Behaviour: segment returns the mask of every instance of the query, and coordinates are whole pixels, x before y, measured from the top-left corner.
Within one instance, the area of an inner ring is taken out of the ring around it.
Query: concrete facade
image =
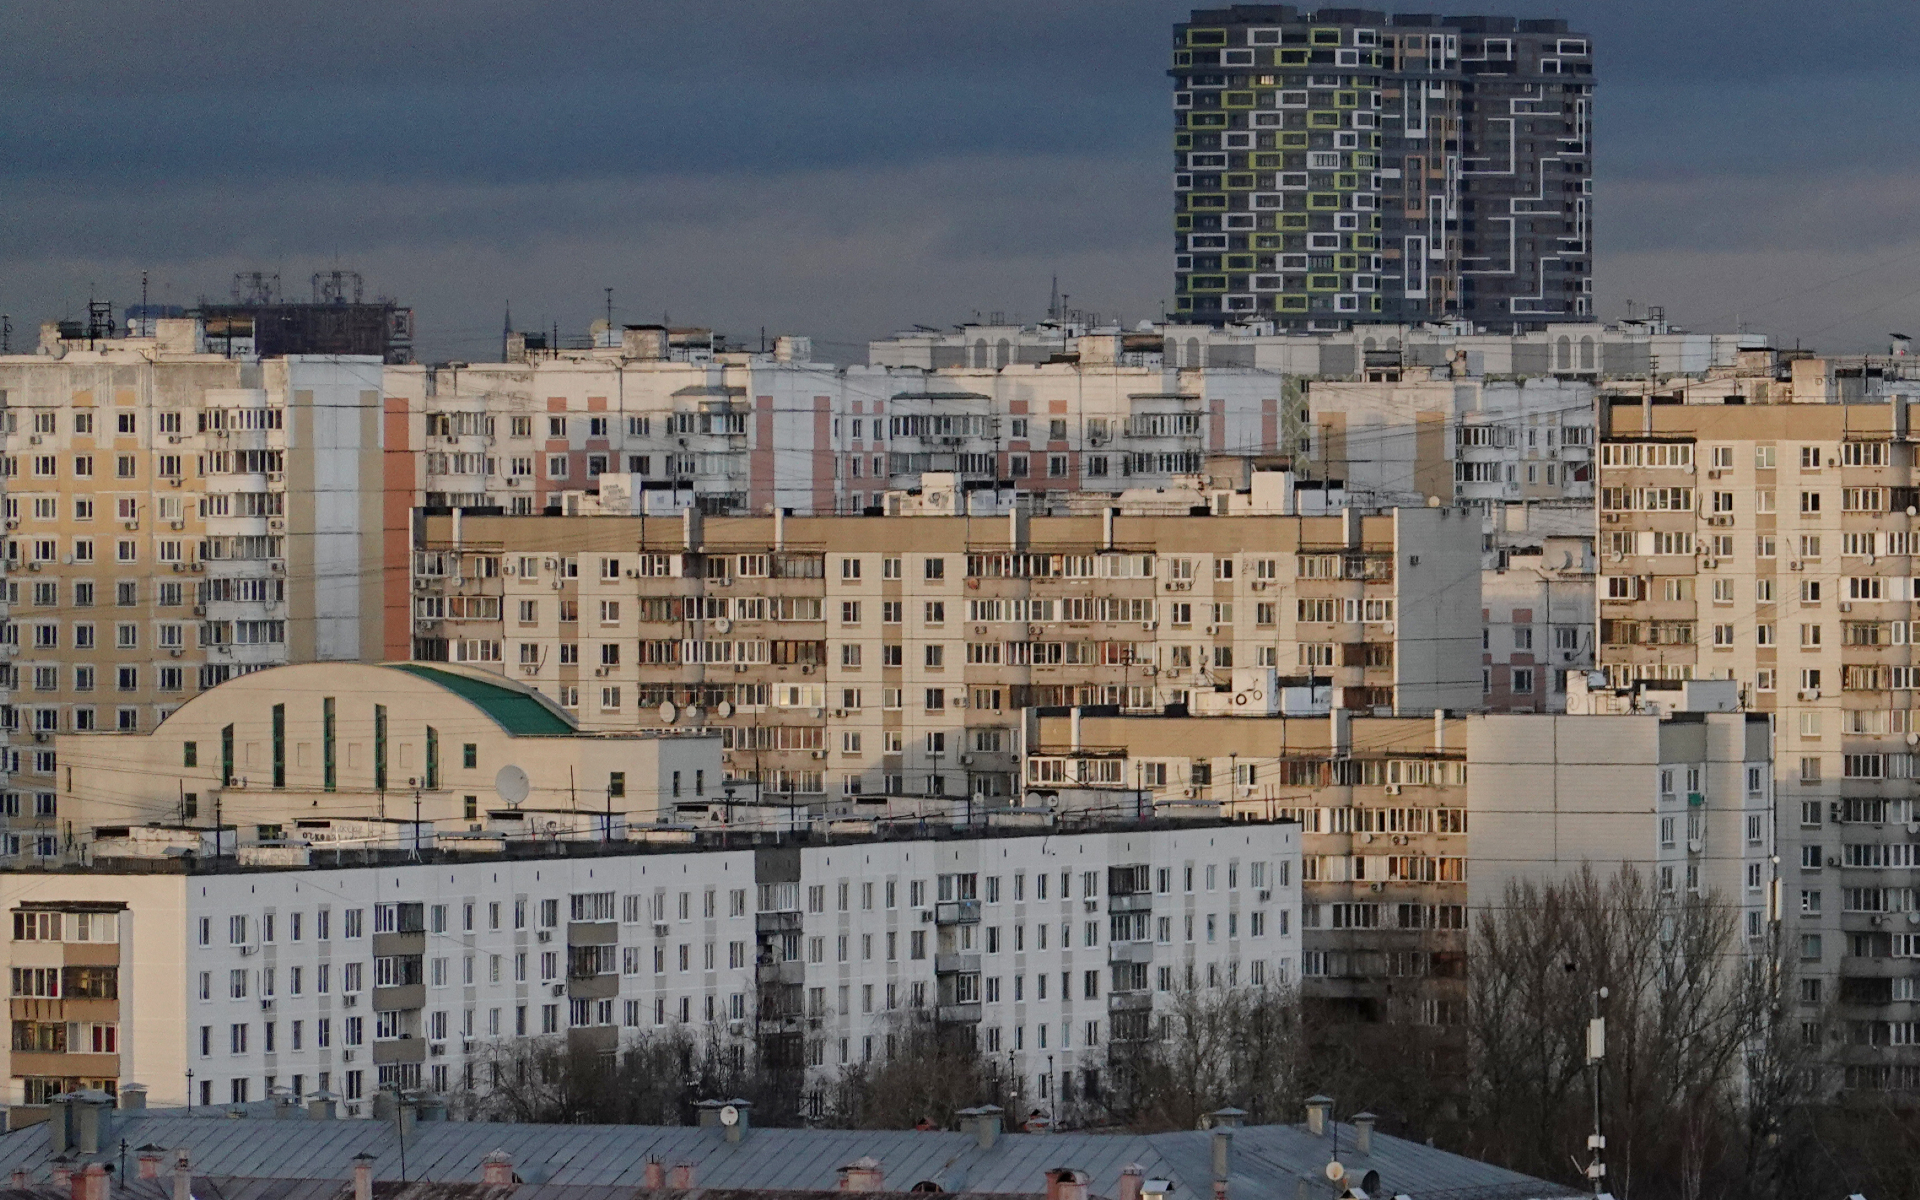
[[[9,1103],[32,1105],[80,1079],[96,1084],[145,1083],[155,1105],[215,1105],[332,1090],[357,1117],[379,1086],[486,1090],[488,1057],[523,1037],[599,1051],[672,1028],[757,1050],[772,1069],[800,1072],[817,1088],[842,1066],[886,1056],[903,1022],[923,1019],[965,1037],[1030,1079],[1029,1092],[1061,1107],[1101,1085],[1111,1041],[1159,1036],[1155,1012],[1178,989],[1290,983],[1297,974],[1299,845],[1296,826],[1279,823],[849,841],[735,850],[696,847],[406,862],[393,854],[384,865],[149,873],[0,872],[0,897],[16,920],[7,955],[15,968],[74,962],[112,964],[95,989],[113,994],[83,1001],[63,993],[13,1001],[16,1018],[60,1028],[62,1049],[10,1055]],[[113,1055],[72,1050],[70,1023],[113,1028]],[[107,913],[78,939],[78,916]]]
[[[461,661],[538,687],[589,729],[716,728],[725,739],[728,777],[744,789],[813,806],[864,794],[1009,797],[1017,785],[1016,711],[1036,705],[1111,704],[1135,710],[1213,703],[1253,687],[1278,712],[1278,692],[1260,681],[1312,678],[1339,689],[1349,705],[1406,712],[1472,708],[1479,700],[1479,518],[1454,509],[1424,508],[1322,516],[934,516],[802,518],[426,517],[416,559],[415,657]]]

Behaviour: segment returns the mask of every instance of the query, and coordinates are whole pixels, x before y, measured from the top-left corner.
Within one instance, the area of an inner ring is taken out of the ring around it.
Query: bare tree
[[[1026,1108],[1020,1079],[976,1047],[970,1028],[940,1027],[925,1009],[899,1012],[890,1022],[882,1044],[883,1053],[871,1061],[852,1063],[842,1069],[825,1095],[819,1122],[845,1128],[909,1128],[925,1120],[944,1127],[957,1110],[992,1103],[1006,1109],[1011,1121]]]

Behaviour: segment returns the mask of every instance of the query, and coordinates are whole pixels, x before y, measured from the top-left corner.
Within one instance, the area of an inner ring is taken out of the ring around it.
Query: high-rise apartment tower
[[[1591,41],[1559,21],[1252,5],[1196,10],[1174,29],[1175,312],[1199,322],[1273,321],[1286,328],[1337,329],[1358,321],[1467,321],[1496,330],[1523,329],[1591,315]]]

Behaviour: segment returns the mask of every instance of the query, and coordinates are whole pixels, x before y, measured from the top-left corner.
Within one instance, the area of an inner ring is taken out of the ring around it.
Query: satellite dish
[[[497,774],[495,782],[496,792],[505,803],[511,807],[517,807],[525,801],[530,791],[530,780],[526,772],[516,765],[509,764],[501,768]]]
[[[721,1107],[719,1111],[719,1119],[723,1126],[733,1127],[739,1123],[740,1115],[738,1108],[730,1103]]]
[[[689,720],[697,724],[703,721],[706,715],[704,709],[698,706],[693,706],[688,709]]]
[[[717,708],[718,715],[722,718],[727,718],[734,714],[733,704],[729,701],[722,701]]]
[[[1344,1166],[1337,1160],[1330,1160],[1324,1168],[1325,1176],[1331,1181],[1337,1182],[1345,1176],[1346,1172]]]
[[[675,721],[677,714],[676,706],[670,701],[662,703],[658,711],[661,721],[671,724]]]

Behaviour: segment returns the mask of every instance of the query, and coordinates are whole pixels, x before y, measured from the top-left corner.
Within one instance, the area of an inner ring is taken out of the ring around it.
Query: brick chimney
[[[147,1146],[141,1148],[137,1155],[137,1177],[142,1180],[155,1180],[161,1177],[161,1165],[163,1161],[163,1154],[157,1147]]]
[[[492,1186],[512,1186],[515,1181],[512,1156],[504,1151],[496,1150],[484,1156],[481,1165],[482,1183]]]
[[[1136,1162],[1127,1164],[1122,1170],[1116,1190],[1116,1200],[1141,1200],[1144,1180],[1144,1166]]]
[[[50,1183],[57,1188],[67,1188],[72,1184],[73,1175],[70,1162],[62,1155],[54,1159],[50,1169]]]
[[[682,1162],[674,1165],[668,1173],[668,1187],[679,1190],[691,1190],[694,1185],[694,1165],[689,1162]]]
[[[352,1186],[353,1200],[372,1200],[372,1168],[374,1157],[364,1152],[355,1156],[352,1162]]]
[[[108,1177],[106,1165],[99,1162],[88,1163],[84,1168],[73,1180],[71,1193],[74,1200],[108,1200]]]
[[[1046,1200],[1089,1200],[1089,1178],[1086,1173],[1072,1168],[1052,1168],[1046,1172]]]
[[[654,1157],[649,1157],[644,1166],[643,1187],[648,1190],[658,1191],[664,1189],[666,1185],[666,1171],[664,1163]]]
[[[869,1156],[864,1156],[840,1168],[838,1190],[846,1192],[875,1192],[883,1190],[884,1178],[881,1162]]]

